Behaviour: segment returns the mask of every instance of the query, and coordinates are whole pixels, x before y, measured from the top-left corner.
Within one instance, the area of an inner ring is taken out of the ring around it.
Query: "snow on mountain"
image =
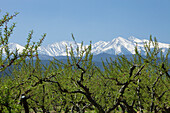
[[[119,37],[107,42],[105,41],[100,41],[93,44],[92,45],[92,50],[91,52],[95,55],[97,55],[101,53],[105,53],[115,55],[119,55],[124,54],[126,55],[131,54],[135,54],[135,49],[134,51],[136,44],[137,46],[139,51],[143,54],[145,53],[144,45],[145,41],[147,44],[149,41],[150,40],[143,39],[143,40],[136,38],[132,36],[127,39],[125,39],[121,37]],[[50,44],[46,46],[42,46],[38,48],[39,54],[41,54],[49,56],[66,56],[66,46],[68,49],[69,52],[73,47],[73,52],[76,53],[76,49],[78,45],[80,50],[81,43],[77,43],[77,46],[74,41],[62,41],[60,42],[56,42],[52,44]],[[15,51],[17,48],[21,53],[24,48],[24,47],[18,44],[14,43],[10,43],[9,46],[11,51]],[[158,42],[160,50],[161,48],[162,50],[162,51],[166,53],[168,50],[170,46],[170,44],[167,44]],[[89,45],[85,45],[86,48]],[[150,47],[153,48],[153,46]]]
[[[38,48],[40,54],[45,54],[51,56],[66,56],[67,55],[66,50],[67,47],[68,51],[72,50],[70,49],[73,48],[73,52],[76,53],[76,49],[78,45],[79,49],[80,49],[81,43],[77,43],[76,45],[74,41],[61,41],[63,42],[58,42],[51,44],[46,47],[42,47]]]
[[[95,54],[99,54],[103,52],[103,48],[105,48],[105,46],[110,42],[100,41],[98,42],[96,42],[96,43],[92,45],[92,53]]]
[[[128,38],[128,40],[134,43],[143,43],[143,41],[139,39],[132,36]]]
[[[66,56],[66,45],[70,51],[70,46],[73,46],[74,49],[75,47],[76,46],[74,42],[68,41],[61,41],[63,42],[58,42],[51,44],[46,47],[40,47],[39,50],[40,54],[46,54],[50,56]]]
[[[21,53],[24,48],[24,47],[16,43],[9,43],[9,45],[8,45],[10,49],[10,51],[16,51],[14,50],[18,49],[18,52]]]
[[[103,53],[113,54],[117,55],[115,54],[134,54],[134,44],[128,40],[125,39],[121,37],[117,37],[119,38],[116,38],[109,42],[103,50]]]
[[[16,48],[20,54],[23,50],[24,48],[24,47],[16,43],[9,43],[8,46],[10,51],[12,52],[16,51]],[[5,47],[1,46],[0,49],[3,48],[2,51],[3,49],[3,54],[5,54]]]

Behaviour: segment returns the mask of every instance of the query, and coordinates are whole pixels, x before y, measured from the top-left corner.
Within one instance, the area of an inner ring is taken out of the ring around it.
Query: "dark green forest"
[[[170,48],[165,57],[160,50],[156,38],[150,37],[150,42],[145,44],[146,57],[141,55],[136,46],[135,50],[136,54],[132,55],[131,58],[127,58],[124,54],[113,59],[112,58],[104,60],[102,64],[102,69],[93,62],[93,54],[91,54],[91,44],[87,47],[83,47],[83,41],[80,47],[77,44],[77,52],[73,54],[73,49],[70,51],[67,50],[67,61],[64,62],[55,58],[49,61],[48,64],[43,64],[39,57],[38,50],[47,34],[43,34],[41,39],[37,42],[32,42],[33,30],[28,35],[27,42],[22,53],[19,53],[18,50],[11,52],[8,46],[9,42],[9,39],[13,33],[15,27],[15,23],[9,24],[10,22],[18,13],[11,15],[7,13],[2,17],[0,17],[0,71],[2,74],[0,78],[0,113],[67,113],[115,113],[119,112],[126,113],[134,113],[138,112],[143,113],[153,112],[155,113],[159,112],[168,113],[170,112],[170,76],[168,72],[170,69],[170,65],[168,62],[168,56],[170,52]],[[150,49],[151,46],[155,46],[153,50]],[[73,40],[76,42],[74,36],[72,35]]]

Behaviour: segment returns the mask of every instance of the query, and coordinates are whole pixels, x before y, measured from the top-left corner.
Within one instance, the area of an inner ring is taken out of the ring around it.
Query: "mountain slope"
[[[92,50],[91,52],[95,55],[102,54],[100,53],[105,53],[113,55],[119,55],[126,54],[124,55],[134,54],[135,52],[135,50],[134,50],[137,43],[138,50],[143,54],[145,53],[144,45],[145,41],[147,43],[150,41],[145,39],[141,40],[132,36],[127,39],[125,39],[121,37],[119,37],[107,42],[103,41],[95,42],[97,43],[92,44]],[[45,55],[48,56],[66,56],[66,46],[68,49],[69,52],[73,47],[73,52],[76,53],[76,47],[82,45],[79,43],[77,43],[77,46],[74,41],[63,41],[61,42],[56,42],[47,46],[42,46],[38,48],[39,54]],[[22,51],[24,47],[18,44],[14,43],[10,43],[9,46],[11,51],[13,51],[17,49],[19,49],[19,52],[23,52]],[[167,44],[158,42],[159,46],[159,47],[164,53],[165,54],[170,46],[170,44]],[[151,46],[151,50],[153,47],[154,46]],[[89,45],[85,45],[86,47]]]

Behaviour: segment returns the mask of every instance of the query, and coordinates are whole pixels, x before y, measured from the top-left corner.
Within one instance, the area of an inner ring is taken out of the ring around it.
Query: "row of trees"
[[[49,65],[43,65],[38,56],[38,48],[41,44],[46,34],[43,35],[39,42],[35,43],[36,42],[31,43],[33,32],[30,32],[28,36],[27,43],[22,53],[19,53],[17,49],[15,52],[10,51],[8,44],[9,44],[8,40],[13,31],[15,24],[8,28],[7,24],[11,19],[17,15],[17,13],[11,16],[7,13],[0,21],[0,63],[1,78],[0,79],[0,113],[7,112],[11,113],[14,112],[36,112],[34,113],[41,112],[45,113],[52,112],[80,112],[78,113],[91,112],[107,113],[116,112],[125,112],[134,113],[138,111],[143,112],[163,112],[168,113],[170,110],[170,88],[169,90],[170,82],[169,83],[170,77],[168,71],[170,67],[168,60],[169,50],[166,56],[163,56],[155,38],[154,41],[150,37],[150,42],[145,44],[146,56],[142,56],[136,47],[136,54],[129,59],[123,55],[118,57],[114,60],[111,58],[104,63],[103,64],[104,71],[102,70],[95,65],[92,60],[93,56],[91,53],[91,44],[87,47],[77,45],[76,54],[72,49],[67,51],[67,63],[65,63],[56,59],[52,60]],[[150,45],[155,46],[152,51]],[[72,36],[76,44],[73,34]],[[7,69],[9,73],[6,73]]]

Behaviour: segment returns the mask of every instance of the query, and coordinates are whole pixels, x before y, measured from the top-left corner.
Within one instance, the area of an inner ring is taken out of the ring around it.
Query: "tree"
[[[136,112],[138,111],[143,112],[148,111],[153,112],[168,112],[169,108],[169,94],[170,96],[168,85],[169,87],[169,76],[168,71],[170,67],[168,63],[169,50],[165,58],[162,54],[162,52],[158,45],[156,38],[153,42],[151,37],[149,43],[146,43],[145,46],[146,56],[142,56],[138,51],[137,46],[136,47],[136,53],[130,60],[124,56],[118,56],[116,60],[109,59],[111,62],[107,61],[107,65],[103,62],[104,71],[102,71],[92,63],[91,45],[83,50],[82,47],[77,47],[77,52],[75,55],[73,51],[67,52],[70,56],[67,60],[67,64],[59,61],[53,63],[58,66],[55,70],[57,70],[56,73],[60,73],[55,80],[49,80],[47,81],[57,85],[56,91],[58,90],[67,97],[66,102],[67,107],[72,111],[84,112],[92,109],[102,113],[109,113],[112,111],[117,111],[121,109],[124,112]],[[154,48],[155,49],[151,50],[151,43]],[[60,72],[57,71],[60,69]]]
[[[37,50],[38,48],[41,44],[46,35],[46,34],[43,35],[39,42],[35,43],[36,42],[31,43],[32,35],[33,35],[33,31],[30,32],[27,39],[27,44],[23,47],[25,47],[22,52],[23,53],[19,53],[19,50],[16,49],[15,51],[10,51],[9,44],[9,39],[14,30],[16,24],[14,23],[9,27],[8,23],[16,16],[18,15],[18,13],[12,14],[14,15],[9,15],[9,13],[6,13],[0,20],[0,71],[2,76],[4,74],[5,77],[1,77],[0,97],[0,112],[7,112],[5,111],[12,112],[16,112],[17,108],[19,111],[20,107],[18,104],[15,103],[18,103],[19,95],[15,94],[16,93],[16,89],[14,89],[20,86],[21,85],[17,86],[17,84],[13,81],[17,78],[14,79],[11,72],[11,76],[5,76],[5,70],[18,64],[19,64],[24,61],[24,60],[29,58],[32,59],[32,58],[37,56],[38,54]]]
[[[96,66],[93,60],[93,54],[91,54],[91,43],[87,46],[83,46],[83,41],[80,46],[76,42],[74,36],[71,35],[77,46],[76,51],[74,51],[71,44],[71,51],[66,48],[67,52],[67,61],[58,60],[54,58],[48,65],[44,65],[38,56],[38,52],[37,50],[45,36],[45,33],[42,37],[39,42],[30,44],[32,38],[33,32],[30,32],[24,49],[22,53],[19,53],[17,49],[15,52],[10,51],[8,44],[9,44],[8,40],[12,33],[15,26],[15,23],[8,29],[7,22],[17,15],[17,13],[11,16],[7,13],[0,21],[1,29],[0,35],[1,39],[0,45],[1,49],[0,58],[1,73],[8,69],[10,71],[0,78],[0,112],[24,112],[28,113],[34,111],[35,113],[40,112],[46,113],[47,112],[77,112],[81,113],[88,112],[109,113],[114,112],[124,112],[133,113],[138,111],[143,112],[163,112],[168,113],[170,109],[170,100],[169,102],[170,91],[168,86],[170,86],[168,69],[169,70],[170,66],[168,62],[168,56],[170,52],[170,48],[166,56],[163,55],[161,50],[158,45],[155,37],[154,42],[151,36],[149,42],[145,44],[146,56],[142,56],[136,47],[135,49],[136,53],[131,58],[127,58],[125,55],[119,56],[114,60],[112,58],[106,59],[106,63],[103,61],[103,70]],[[150,49],[152,45],[154,48]],[[4,57],[5,52],[5,59]]]

